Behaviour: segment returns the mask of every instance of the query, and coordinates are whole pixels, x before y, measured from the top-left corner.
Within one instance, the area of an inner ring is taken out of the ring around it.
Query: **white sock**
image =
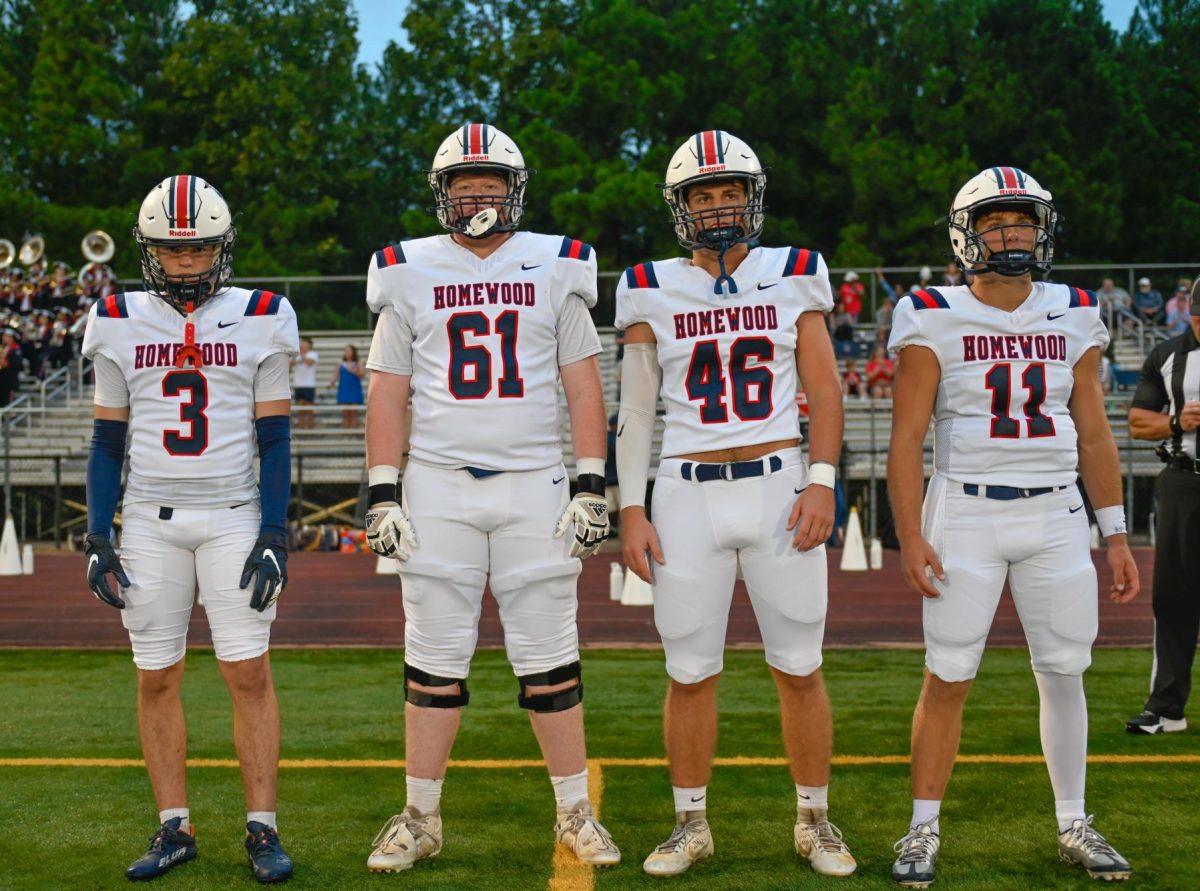
[[[910,824],[910,829],[916,828],[919,824],[932,822],[930,827],[935,834],[940,834],[940,820],[939,820],[941,800],[923,799],[913,799],[913,812]]]
[[[573,810],[578,803],[588,801],[588,771],[586,767],[583,771],[573,775],[556,777],[551,775],[550,779],[554,790],[557,810],[560,812]]]
[[[1056,802],[1056,815],[1060,833],[1069,828],[1073,819],[1084,817],[1088,721],[1082,676],[1034,671],[1040,698],[1040,732],[1043,751]]]
[[[688,811],[706,811],[707,795],[707,785],[698,787],[681,787],[673,786],[674,803],[676,814]]]
[[[406,775],[406,804],[414,807],[423,815],[439,811],[443,779],[424,779]]]
[[[277,830],[276,812],[256,811],[248,811],[246,823],[257,822]]]
[[[828,785],[818,786],[807,786],[796,784],[797,802],[797,809],[828,810]]]
[[[180,818],[180,825],[179,829],[182,831],[187,829],[190,823],[189,814],[189,808],[178,808],[166,809],[159,812],[160,824],[177,817]]]

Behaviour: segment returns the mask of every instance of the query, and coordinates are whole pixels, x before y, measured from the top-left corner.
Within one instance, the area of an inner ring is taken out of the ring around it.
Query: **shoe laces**
[[[276,831],[270,827],[264,827],[266,828],[250,834],[252,847],[254,856],[266,853],[271,853],[275,851],[279,844],[278,836]]]
[[[159,828],[149,839],[149,851],[162,852],[167,842],[176,843],[176,836],[182,834],[180,830],[176,830],[164,825]]]
[[[1106,855],[1112,857],[1119,856],[1115,850],[1107,841],[1092,825],[1095,815],[1088,815],[1085,820],[1077,820],[1067,832],[1065,842],[1069,846],[1080,848],[1090,855]]]
[[[655,849],[655,853],[672,853],[682,850],[686,845],[688,840],[689,828],[699,821],[692,821],[685,824],[677,824],[669,838]]]
[[[848,846],[844,843],[841,830],[825,818],[811,825],[812,832],[815,844],[823,851],[829,853],[839,853],[848,852]]]
[[[925,861],[931,861],[935,854],[938,841],[938,837],[927,823],[911,828],[908,834],[894,844],[894,851],[899,854],[898,862],[907,864]],[[928,828],[929,832],[922,832],[921,828]]]
[[[565,813],[567,827],[578,839],[586,828],[590,826],[595,838],[603,849],[617,851],[616,846],[610,834],[589,809]]]
[[[407,827],[414,840],[418,840],[423,835],[430,835],[423,827],[423,820],[426,815],[419,815],[415,812],[407,810],[403,812],[392,816],[375,837],[372,842],[372,846],[377,846],[383,841],[394,842],[394,838],[401,828]]]

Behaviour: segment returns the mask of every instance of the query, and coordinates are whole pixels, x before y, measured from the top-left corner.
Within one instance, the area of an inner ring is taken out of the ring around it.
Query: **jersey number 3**
[[[205,411],[208,405],[207,380],[199,370],[175,370],[167,373],[162,380],[163,397],[180,398],[180,421],[190,426],[186,434],[180,430],[163,430],[163,446],[169,454],[177,456],[199,456],[206,450],[209,438],[208,421]]]
[[[714,340],[696,342],[686,376],[686,387],[689,400],[700,403],[700,419],[705,424],[725,423],[729,420],[725,394],[729,388],[734,414],[742,421],[764,420],[771,416],[773,405],[772,396],[773,374],[767,366],[749,365],[751,361],[768,362],[774,359],[774,343],[766,337],[743,337],[734,341],[730,348],[727,366],[728,380],[724,372],[718,342]]]
[[[447,322],[450,358],[448,376],[448,388],[455,399],[482,399],[490,393],[493,385],[492,368],[493,354],[482,344],[467,345],[467,333],[482,338],[493,333],[489,317],[481,312],[455,313]],[[504,398],[521,398],[524,394],[524,383],[520,376],[516,349],[517,345],[519,315],[515,310],[502,312],[495,320],[494,331],[500,338],[500,353],[502,373],[498,381],[499,397]]]
[[[997,363],[990,368],[985,376],[985,387],[991,391],[991,438],[1020,438],[1020,423],[1010,415],[1011,389],[1011,367],[1009,363]],[[1047,396],[1045,364],[1032,362],[1021,375],[1021,385],[1030,393],[1023,406],[1027,429],[1029,438],[1055,436],[1054,419],[1042,414],[1041,408]]]

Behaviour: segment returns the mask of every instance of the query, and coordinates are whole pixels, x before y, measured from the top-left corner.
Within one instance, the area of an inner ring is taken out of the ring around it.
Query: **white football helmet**
[[[515,142],[500,130],[486,123],[468,123],[457,129],[440,144],[427,177],[435,196],[434,212],[443,228],[474,238],[483,238],[499,232],[513,231],[518,227],[524,212],[524,197],[526,185],[533,171],[525,166],[523,156]],[[449,193],[450,180],[456,174],[467,172],[495,172],[505,176],[509,190],[498,212],[494,207],[494,196],[457,196],[452,199]],[[489,209],[476,213],[477,204],[487,204]]]
[[[151,190],[142,203],[133,233],[141,254],[142,274],[147,288],[183,314],[189,301],[195,307],[227,287],[232,276],[233,248],[236,236],[228,203],[213,186],[199,177],[182,174],[166,178]],[[158,250],[163,247],[199,247],[213,244],[216,248],[210,268],[197,273],[182,275],[167,275],[159,259]]]
[[[662,193],[673,214],[674,226],[680,245],[689,250],[706,249],[722,251],[734,243],[751,241],[761,234],[764,223],[763,199],[766,183],[766,177],[761,164],[752,149],[742,140],[724,131],[712,130],[697,133],[684,142],[674,153],[669,163]],[[731,179],[743,180],[746,187],[746,203],[743,209],[743,226],[705,226],[716,221],[717,213],[727,220],[729,209],[691,213],[686,205],[688,187],[701,183],[725,181]]]
[[[1014,167],[990,167],[971,178],[956,195],[949,214],[949,235],[956,263],[965,272],[994,272],[1011,277],[1022,276],[1036,269],[1044,274],[1049,272],[1053,257],[1053,237],[1057,219],[1050,192],[1043,188],[1028,174]],[[975,229],[975,221],[985,212],[1005,208],[1024,211],[1037,222],[1032,226],[1036,229],[1033,251],[1009,250],[992,253],[985,245],[981,233]]]

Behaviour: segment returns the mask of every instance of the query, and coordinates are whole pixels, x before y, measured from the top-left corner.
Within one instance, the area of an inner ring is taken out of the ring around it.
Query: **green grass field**
[[[126,888],[123,869],[142,849],[157,819],[142,767],[13,766],[11,759],[138,759],[132,666],[127,653],[56,651],[0,651],[0,889]],[[374,833],[403,803],[403,773],[394,767],[285,767],[280,779],[280,830],[298,867],[291,888],[546,889],[553,876],[552,793],[541,766],[509,768],[451,767],[443,801],[447,845],[439,857],[399,876],[369,876],[364,864]],[[907,825],[910,800],[907,764],[850,764],[834,767],[830,808],[860,864],[858,875],[841,880],[818,877],[792,851],[794,793],[784,766],[717,767],[710,788],[710,816],[718,853],[678,880],[654,880],[640,873],[640,861],[668,832],[673,819],[668,774],[662,766],[603,766],[603,818],[626,856],[622,866],[595,874],[596,889],[661,887],[664,882],[691,889],[891,888],[892,844]],[[1092,880],[1056,859],[1051,788],[1041,763],[963,763],[957,766],[944,807],[938,889],[1088,888]],[[379,760],[403,758],[400,651],[277,651],[272,658],[284,715],[284,759]],[[1097,825],[1132,862],[1138,888],[1189,889],[1200,887],[1196,840],[1200,835],[1200,764],[1193,762],[1094,763],[1089,767],[1088,810],[1097,813]],[[839,756],[907,756],[911,711],[920,687],[922,655],[919,651],[830,651],[825,659]],[[665,680],[660,652],[588,651],[584,656],[589,754],[594,759],[661,758],[660,709]],[[237,770],[229,767],[195,767],[189,771],[192,818],[198,828],[200,857],[155,883],[160,888],[254,888],[241,845],[244,812]],[[966,711],[962,755],[1038,755],[1036,690],[1024,651],[989,650]],[[1200,756],[1197,731],[1156,738],[1126,736],[1122,724],[1144,698],[1149,659],[1147,650],[1099,650],[1088,676],[1092,756]],[[472,698],[453,755],[456,760],[533,759],[540,757],[526,718],[515,705],[516,684],[500,652],[479,653],[471,676]],[[774,690],[760,651],[730,651],[721,688],[721,756],[781,757]],[[185,686],[192,759],[232,759],[229,705],[211,653],[193,653]]]

